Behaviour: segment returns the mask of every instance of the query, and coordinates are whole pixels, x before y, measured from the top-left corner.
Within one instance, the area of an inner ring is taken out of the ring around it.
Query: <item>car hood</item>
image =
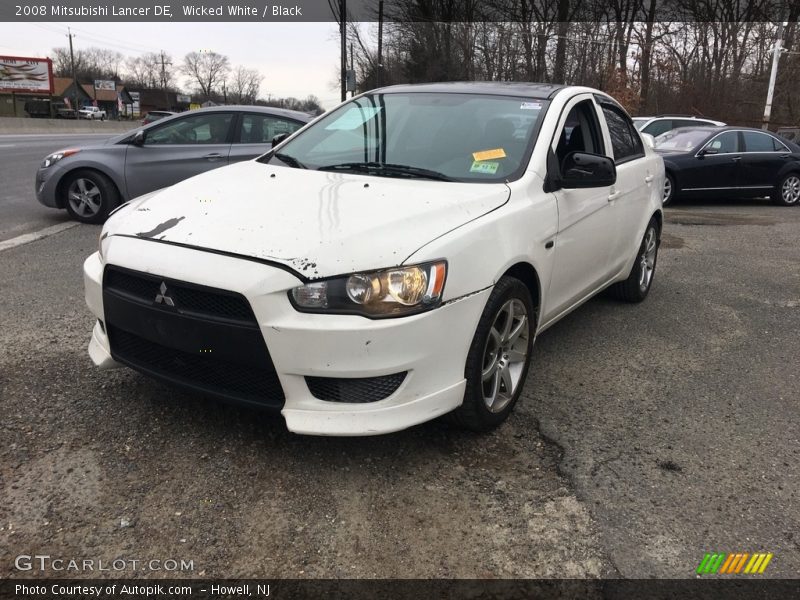
[[[316,171],[268,165],[254,161],[248,161],[211,171],[133,201],[113,215],[106,224],[104,236],[125,235],[231,253],[283,264],[305,278],[311,279],[399,265],[428,242],[504,204],[511,195],[508,186],[502,183],[490,184],[445,182],[417,179],[402,179]]]

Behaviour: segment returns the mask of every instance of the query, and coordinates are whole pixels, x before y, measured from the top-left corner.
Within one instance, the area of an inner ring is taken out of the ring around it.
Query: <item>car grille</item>
[[[224,399],[271,408],[282,408],[285,398],[279,379],[250,305],[244,297],[233,292],[177,281],[109,266],[105,271],[103,293],[105,325],[114,359],[150,376]],[[172,305],[155,301],[162,283],[166,285]]]
[[[402,372],[391,375],[365,378],[347,378],[305,377],[306,382],[313,396],[326,401],[352,403],[366,403],[375,402],[387,398],[396,391],[405,379],[407,372]]]
[[[165,282],[169,291],[169,295],[174,301],[179,312],[215,319],[235,321],[242,323],[257,324],[251,308],[245,298],[232,292],[162,278],[152,275],[109,266],[106,270],[104,278],[104,286],[115,293],[129,296],[147,304],[151,305],[159,293],[161,284]]]

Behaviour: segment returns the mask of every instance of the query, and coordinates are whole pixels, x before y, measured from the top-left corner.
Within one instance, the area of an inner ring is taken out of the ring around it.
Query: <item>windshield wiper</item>
[[[291,167],[296,168],[306,169],[307,167],[302,163],[292,156],[282,153],[277,153],[273,156]]]
[[[456,180],[442,173],[424,168],[398,164],[373,162],[351,162],[322,166],[317,169],[321,171],[347,171],[362,172],[372,174],[401,175],[409,177],[431,179],[441,181],[456,181]]]

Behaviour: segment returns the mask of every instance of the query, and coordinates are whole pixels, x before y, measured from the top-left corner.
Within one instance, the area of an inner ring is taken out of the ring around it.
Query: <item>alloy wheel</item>
[[[791,175],[784,180],[781,192],[783,200],[785,204],[796,204],[800,199],[800,178],[796,175]]]
[[[526,308],[522,301],[512,298],[503,305],[496,315],[485,345],[482,364],[482,391],[484,403],[490,412],[499,413],[510,403],[521,381],[525,366],[528,352],[529,327],[529,319]]]
[[[657,236],[654,228],[650,227],[647,231],[642,251],[639,258],[640,264],[639,284],[640,288],[643,292],[647,290],[653,277],[657,250]]]
[[[664,186],[662,200],[663,203],[669,202],[672,192],[672,185],[671,181],[669,177],[665,177],[664,182]]]
[[[102,205],[102,195],[100,189],[92,180],[84,178],[77,178],[70,186],[68,190],[68,201],[73,211],[78,215],[82,217],[89,218],[98,214]]]

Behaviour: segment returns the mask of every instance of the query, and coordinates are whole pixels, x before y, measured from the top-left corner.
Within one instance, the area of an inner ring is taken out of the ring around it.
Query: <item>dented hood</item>
[[[398,265],[431,240],[502,205],[509,199],[509,188],[504,184],[455,183],[418,179],[404,179],[297,169],[248,161],[211,171],[134,201],[112,216],[107,223],[104,236],[124,235],[158,240],[231,253],[279,263],[310,279]]]

